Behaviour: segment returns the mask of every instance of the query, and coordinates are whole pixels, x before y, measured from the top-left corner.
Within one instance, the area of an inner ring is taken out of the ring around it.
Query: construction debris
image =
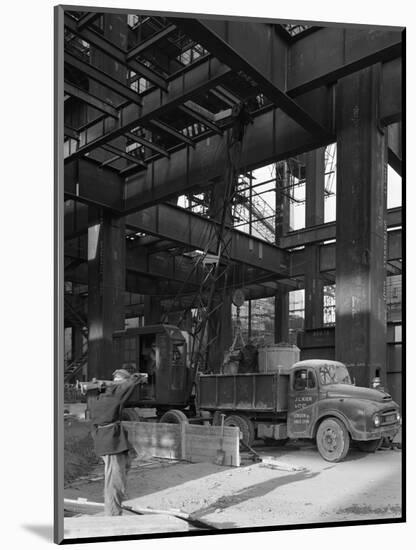
[[[181,520],[187,523],[191,527],[195,529],[208,529],[215,530],[216,527],[189,514],[178,509],[169,509],[165,510],[153,509],[149,507],[145,508],[141,507],[124,505],[122,509],[131,514],[142,516],[156,515],[158,516],[169,517],[173,517]],[[87,516],[102,517],[104,510],[104,503],[88,501],[86,498],[80,498],[76,499],[64,499],[64,511],[79,518]]]
[[[261,467],[265,467],[277,470],[290,471],[305,471],[308,469],[302,466],[297,466],[277,461],[277,460],[272,457],[262,457],[260,465]]]

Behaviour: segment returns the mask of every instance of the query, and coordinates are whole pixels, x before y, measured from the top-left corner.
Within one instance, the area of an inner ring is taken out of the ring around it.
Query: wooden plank
[[[170,515],[154,514],[153,515],[99,516],[86,516],[67,518],[64,519],[64,539],[117,536],[145,534],[152,533],[185,532],[189,531],[189,527],[188,522]]]
[[[173,424],[162,424],[150,422],[124,422],[123,424],[126,428],[128,432],[128,437],[139,457],[143,457],[156,456],[164,458],[177,459],[181,458],[180,426]]]
[[[64,499],[64,510],[70,512],[78,514],[87,514],[92,515],[104,512],[104,503],[88,501],[87,499],[83,498],[78,499]]]
[[[221,427],[217,426],[194,425],[188,424],[165,424],[146,422],[124,422],[131,443],[140,457],[158,456],[164,458],[188,460],[195,462],[214,461],[217,453],[221,446]],[[239,449],[239,428],[224,426],[223,446],[226,456],[225,465],[239,466],[240,462]]]
[[[182,511],[179,509],[172,509],[160,510],[152,508],[145,508],[137,506],[131,506],[125,505],[123,508],[134,513],[147,515],[152,514],[164,515],[168,514],[185,521],[191,525],[199,529],[217,529],[211,524],[206,522],[199,519],[193,517],[192,515]]]
[[[187,434],[192,435],[198,435],[219,436],[221,433],[221,426],[215,426],[187,425]],[[234,436],[235,432],[235,427],[229,426],[224,426],[224,437],[229,436]]]
[[[187,459],[193,462],[208,461],[215,461],[218,450],[222,449],[225,455],[224,460],[224,465],[233,466],[240,466],[239,445],[239,430],[235,427],[224,427],[223,442],[221,446],[221,427],[217,426],[188,426],[186,442],[186,455]]]

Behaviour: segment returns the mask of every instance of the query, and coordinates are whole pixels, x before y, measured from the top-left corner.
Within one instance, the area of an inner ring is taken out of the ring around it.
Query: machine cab
[[[129,401],[149,401],[149,405],[153,403],[174,403],[181,404],[185,402],[189,394],[190,377],[187,353],[187,342],[184,334],[174,325],[160,324],[114,332],[113,337],[113,348],[116,367],[141,372],[148,374],[148,383],[142,386],[137,387]]]

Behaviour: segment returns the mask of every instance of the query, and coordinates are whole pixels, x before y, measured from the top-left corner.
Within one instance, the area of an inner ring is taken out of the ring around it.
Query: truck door
[[[313,369],[306,367],[299,367],[292,372],[290,376],[289,390],[288,419],[287,429],[289,438],[296,438],[311,437],[311,432],[313,424],[317,414],[318,387],[315,373]]]

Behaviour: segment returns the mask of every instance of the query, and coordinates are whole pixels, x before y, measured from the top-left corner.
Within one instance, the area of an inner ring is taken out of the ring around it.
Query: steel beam
[[[80,140],[79,139],[79,135],[77,131],[72,128],[68,127],[69,126],[64,126],[64,135],[76,141]]]
[[[166,272],[161,276],[157,273],[143,273],[139,271],[129,270],[127,265],[126,272],[126,291],[137,294],[157,296],[162,300],[170,299],[165,310],[176,311],[182,309],[188,309],[195,306],[195,285],[184,281],[170,280],[166,277]],[[273,296],[276,290],[263,286],[255,281],[256,280],[244,279],[236,280],[227,285],[227,289],[241,288],[244,287],[247,299],[256,299]],[[87,284],[87,264],[83,263],[66,274],[66,280],[81,284]],[[175,301],[172,307],[172,300]]]
[[[284,249],[289,249],[307,245],[336,239],[336,222],[331,222],[325,224],[317,225],[291,232],[288,233],[280,238],[280,246]],[[402,211],[401,207],[387,210],[387,228],[393,228],[402,225]]]
[[[170,25],[162,30],[156,33],[148,39],[143,41],[136,46],[129,50],[126,57],[127,61],[135,58],[141,53],[147,49],[153,46],[162,39],[166,38],[176,30],[176,25]]]
[[[88,92],[77,87],[65,81],[64,86],[64,91],[71,96],[81,100],[88,105],[99,111],[117,119],[119,115],[118,110],[108,103],[93,95]]]
[[[355,30],[355,29],[327,28],[321,29],[295,42],[290,48],[290,64],[287,63],[288,45],[282,41],[276,45],[274,52],[268,51],[268,56],[257,56],[263,59],[266,66],[274,67],[273,83],[290,97],[296,97],[297,102],[306,112],[314,112],[314,117],[316,110],[308,111],[308,106],[303,106],[298,97],[302,93],[331,82],[362,67],[378,62],[383,62],[383,97],[388,96],[387,100],[381,102],[381,110],[382,118],[386,123],[397,120],[401,113],[400,92],[401,83],[396,74],[401,71],[400,59],[388,60],[400,56],[401,48],[401,32]],[[120,117],[124,124],[98,124],[85,135],[80,135],[80,143],[84,145],[71,158],[79,157],[99,145],[99,140],[109,141],[140,124],[140,109],[132,109],[130,106],[122,110]],[[184,72],[179,76],[169,80],[169,94],[162,94],[159,100],[159,90],[153,90],[152,101],[164,103],[167,110],[186,101],[187,84],[193,77],[197,80],[202,67],[208,69],[206,77],[205,90],[216,85],[210,75],[215,75],[215,60],[206,60]],[[180,87],[184,99],[173,98],[175,89],[174,82]],[[257,40],[265,40],[257,30],[249,35],[252,40],[254,35]],[[316,56],[316,46],[323,43],[327,45],[325,49]],[[324,121],[317,120],[320,125],[325,126]],[[143,101],[150,96],[144,94]],[[258,70],[265,70],[261,65]],[[193,93],[197,94],[196,87]],[[150,111],[144,108],[145,113]]]
[[[159,252],[155,254],[149,254],[146,248],[133,242],[126,241],[126,270],[133,273],[148,276],[152,276],[178,283],[189,283],[190,287],[199,286],[202,273],[200,267],[195,266],[195,262],[192,258],[185,256],[173,256],[166,252]],[[66,274],[72,271],[76,271],[79,277],[80,271],[77,267],[82,263],[86,264],[88,260],[88,247],[87,236],[83,235],[82,237],[65,242],[64,252],[65,257],[71,261],[66,270]],[[86,282],[87,273],[85,269],[84,273]]]
[[[195,258],[181,255],[173,256],[167,252],[148,253],[147,249],[133,242],[126,242],[126,265],[127,279],[130,283],[127,290],[131,292],[148,293],[148,284],[145,292],[138,287],[131,287],[133,276],[157,279],[165,283],[168,281],[175,285],[175,292],[179,294],[194,292],[200,287],[202,279],[205,274],[202,263]],[[82,238],[71,241],[65,243],[65,257],[69,262],[65,275],[67,280],[71,280],[81,283],[87,284],[87,239],[84,235]],[[227,287],[232,288],[262,283],[276,279],[273,274],[246,265],[234,265],[231,270]],[[154,294],[161,294],[161,288],[155,287]],[[162,291],[166,293],[166,285]]]
[[[66,63],[81,71],[91,79],[99,83],[115,92],[122,97],[130,101],[139,106],[141,105],[141,99],[139,95],[127,86],[109,76],[105,72],[82,60],[69,52],[65,52],[64,58]]]
[[[402,84],[403,80],[402,69],[402,59],[399,58],[383,64],[382,79],[381,83],[382,91],[380,99],[380,120],[382,124],[387,125],[398,122],[402,119],[402,111],[403,107],[402,102]]]
[[[144,162],[140,159],[123,151],[118,148],[108,144],[102,146],[102,149],[126,160],[132,163],[140,166],[144,168],[148,167],[147,166],[145,162]]]
[[[402,173],[402,128],[401,123],[397,123],[389,125],[387,129],[388,135],[388,162],[401,177]]]
[[[152,169],[130,178],[126,181],[126,192],[123,206],[127,212],[138,210],[179,195],[198,189],[223,176],[227,165],[225,136],[213,136],[197,143],[194,150],[182,149],[172,154],[170,159],[158,159],[152,162]],[[273,110],[259,114],[247,129],[242,155],[245,169],[250,169],[328,144],[331,140],[310,135],[279,110]],[[143,96],[143,111],[136,106],[127,107],[120,116],[123,121],[130,118],[131,122],[121,125],[113,120],[113,130],[103,135],[103,123],[98,124],[99,128],[88,130],[88,139],[91,132],[91,141],[85,145],[86,134],[80,133],[80,148],[68,160],[81,155],[102,144],[121,135],[138,124],[142,120],[149,120],[154,115],[162,112],[187,100],[194,90],[207,84],[205,77],[209,68],[205,62],[198,67],[198,72],[187,73],[192,79],[187,81],[184,74],[184,86],[185,96],[181,95],[182,84],[178,80],[172,81],[174,92],[172,97],[169,93],[170,100],[161,93],[156,97],[153,93]],[[323,123],[331,118],[330,90],[325,88],[303,95],[297,99],[308,109],[315,109],[319,114]],[[108,189],[97,185],[95,199],[105,206],[105,200],[102,195],[108,193]],[[213,61],[213,73],[219,78],[226,73],[223,65]],[[382,101],[386,87],[383,86],[381,91]],[[88,187],[88,181],[83,181],[84,188]],[[89,200],[94,196],[89,192]],[[398,82],[394,79],[392,87]]]
[[[146,79],[160,88],[166,90],[167,86],[166,80],[161,76],[142,63],[135,60],[127,61],[127,53],[110,42],[94,31],[86,28],[80,30],[74,20],[66,14],[65,17],[65,25],[72,33],[77,35],[91,45],[100,50],[116,61],[137,73],[142,75]]]
[[[216,246],[217,241],[215,237],[218,223],[170,204],[161,204],[125,217],[126,227],[135,231],[166,238],[194,249],[205,250],[213,254],[217,253]],[[231,230],[230,256],[231,260],[273,273],[278,277],[288,277],[289,253],[271,244],[236,230]],[[68,203],[65,209],[65,239],[83,233],[95,221],[85,206],[79,205],[74,210],[74,203]]]
[[[162,289],[155,283],[152,293],[148,284],[143,288],[133,285],[134,276],[153,277],[162,280],[170,280],[177,285],[175,291],[192,292],[200,280],[201,273],[199,269],[194,270],[194,260],[186,256],[173,256],[165,252],[159,252],[155,254],[148,254],[146,248],[134,243],[127,245],[126,255],[127,285],[127,290],[132,292],[162,294]],[[87,283],[86,263],[87,259],[87,244],[85,234],[84,237],[65,243],[65,257],[69,258],[75,266],[66,271],[67,280],[73,280],[79,283]],[[241,271],[234,276],[232,286],[244,286],[276,280],[273,273],[266,274],[262,271],[258,271],[250,267],[238,266]],[[336,268],[335,243],[319,246],[320,273],[335,272]],[[402,258],[402,230],[388,231],[388,251],[387,256],[388,262]],[[290,277],[302,277],[305,272],[306,255],[304,250],[297,250],[290,253]],[[272,295],[266,288],[266,292],[255,296],[259,298]],[[84,265],[79,265],[81,261]],[[190,274],[193,269],[194,273]]]
[[[169,79],[169,93],[158,90],[151,90],[141,95],[142,108],[134,104],[127,105],[120,109],[119,120],[107,119],[104,123],[101,121],[84,132],[80,132],[80,148],[74,153],[67,157],[66,161],[78,158],[98,147],[153,119],[161,116],[172,109],[215,86],[231,73],[230,69],[216,60],[212,59],[207,59],[183,72],[178,76]]]
[[[280,72],[275,79],[275,64],[285,66],[286,62],[285,55],[288,47],[282,41],[277,46],[276,43],[279,39],[272,26],[261,23],[254,23],[213,20],[177,19],[171,19],[197,42],[201,44],[219,59],[228,65],[253,86],[259,86],[264,93],[276,106],[281,108],[295,121],[308,131],[325,134],[326,130],[283,91],[278,82],[282,81]],[[272,59],[274,54],[277,59]]]
[[[123,206],[123,182],[116,171],[108,168],[104,169],[100,169],[96,162],[86,159],[80,159],[79,161],[66,164],[64,168],[64,191],[66,198],[71,198],[80,202],[111,210],[115,213],[121,213]],[[67,210],[71,206],[66,206]]]
[[[336,271],[336,256],[335,243],[332,243],[319,246],[320,268],[320,272],[323,273]],[[397,260],[402,258],[402,230],[400,229],[387,232],[387,261]],[[305,249],[297,250],[290,253],[290,277],[300,277],[304,275],[306,267],[305,265],[306,259]]]
[[[194,141],[183,134],[178,130],[160,121],[156,120],[152,120],[149,124],[153,127],[159,130],[176,138],[181,142],[189,145],[194,146]]]
[[[102,15],[102,13],[98,12],[90,12],[88,13],[87,13],[81,17],[80,18],[77,23],[77,28],[80,30],[89,25]]]
[[[154,162],[154,172],[131,177],[127,182],[126,209],[133,209],[148,206],[166,198],[188,192],[192,186],[196,188],[207,183],[211,180],[223,175],[226,164],[224,139],[217,135],[196,145],[195,152],[185,150],[174,152],[169,163],[160,160]],[[294,154],[329,144],[330,140],[310,136],[289,118],[278,110],[259,115],[247,129],[246,140],[242,156],[247,168],[251,168],[286,158]],[[311,109],[321,110],[324,118],[330,116],[329,100],[330,92],[325,88],[297,98]],[[390,71],[390,62],[382,67],[383,78],[386,82],[385,67],[392,79],[390,88],[398,90],[400,83]],[[381,102],[387,106],[387,102],[384,98],[385,85],[381,90]]]
[[[397,207],[395,208],[389,209],[387,212],[387,228],[401,227],[403,222],[403,220],[402,207]]]
[[[194,149],[182,149],[172,153],[170,159],[158,159],[153,162],[153,169],[126,179],[126,199],[125,206],[126,212],[134,211],[207,185],[224,176],[228,164],[227,147],[227,137],[215,135],[197,143]],[[271,162],[275,162],[330,143],[335,140],[334,136],[310,134],[279,109],[275,109],[259,114],[246,129],[241,153],[242,171],[256,168]],[[317,93],[313,92],[301,99],[303,103],[315,109],[323,121],[329,121],[331,116],[330,107],[330,91],[325,88]]]
[[[197,121],[203,124],[203,125],[217,134],[222,135],[222,130],[215,124],[209,120],[203,115],[190,107],[184,105],[179,107],[182,112],[191,117]]]
[[[333,83],[339,79],[376,63],[389,61],[401,56],[402,48],[402,30],[393,31],[349,28],[338,26],[322,28],[311,34],[297,41],[290,46],[290,52],[287,70],[287,88],[291,92],[288,94],[294,97],[304,92],[324,85]]]
[[[161,204],[150,208],[145,211],[135,213],[126,217],[126,226],[147,233],[174,240],[183,244],[199,250],[206,250],[215,255],[217,251],[217,222],[189,212],[176,206],[168,204]],[[272,272],[277,276],[284,277],[288,275],[289,256],[286,252],[271,244],[236,230],[230,230],[231,242],[229,248],[229,256],[231,260],[249,265],[261,269]]]
[[[111,157],[106,160],[102,162],[101,161],[100,168],[102,168],[110,165],[120,160],[120,157],[118,153],[116,156]]]
[[[168,151],[162,147],[148,140],[138,136],[132,132],[128,132],[127,131],[126,136],[137,143],[142,145],[147,148],[164,156],[168,158],[169,158],[170,155]]]

